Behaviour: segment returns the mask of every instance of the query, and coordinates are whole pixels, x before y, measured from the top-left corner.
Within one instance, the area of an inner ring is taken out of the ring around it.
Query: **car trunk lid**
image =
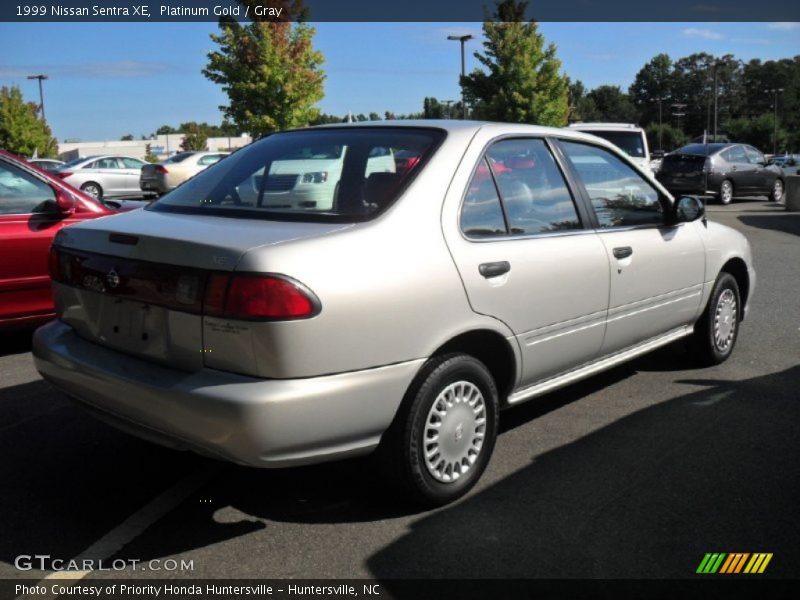
[[[56,238],[51,265],[58,316],[83,338],[129,354],[189,371],[203,368],[203,305],[206,286],[213,273],[233,271],[241,256],[252,248],[325,234],[349,226],[340,224],[291,223],[160,213],[140,210],[63,229]]]

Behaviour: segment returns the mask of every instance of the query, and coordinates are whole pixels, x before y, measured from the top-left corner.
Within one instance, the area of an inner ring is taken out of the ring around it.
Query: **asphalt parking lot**
[[[744,321],[733,358],[717,368],[696,369],[688,361],[678,344],[500,415],[502,431],[490,466],[477,488],[458,504],[422,513],[398,502],[377,483],[367,459],[278,472],[247,469],[157,447],[115,431],[70,404],[36,374],[30,352],[30,332],[1,336],[0,350],[0,578],[39,578],[48,571],[15,569],[18,555],[46,555],[67,560],[73,558],[192,561],[193,570],[153,571],[130,566],[126,571],[93,573],[88,577],[390,578],[691,578],[706,552],[766,552],[775,554],[763,577],[796,578],[800,575],[800,472],[798,468],[800,404],[800,214],[785,213],[777,205],[753,201],[709,208],[709,217],[744,232],[753,245],[758,283],[748,319]]]

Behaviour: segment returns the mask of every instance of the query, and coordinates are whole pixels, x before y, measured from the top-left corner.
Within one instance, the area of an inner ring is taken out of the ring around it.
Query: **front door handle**
[[[496,277],[509,272],[511,267],[509,261],[500,261],[496,262],[484,263],[479,265],[479,272],[483,277],[488,278]]]
[[[613,249],[613,254],[615,258],[619,259],[623,259],[629,257],[633,254],[633,249],[629,246],[624,247],[618,247]]]

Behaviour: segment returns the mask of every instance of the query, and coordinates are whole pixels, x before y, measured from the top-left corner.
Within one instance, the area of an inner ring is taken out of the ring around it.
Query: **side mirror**
[[[75,197],[70,193],[60,189],[56,189],[55,192],[56,198],[55,202],[59,213],[63,215],[69,215],[75,213],[77,201]]]
[[[688,222],[692,222],[705,217],[705,208],[702,199],[696,196],[682,196],[676,200],[674,205],[673,224]]]

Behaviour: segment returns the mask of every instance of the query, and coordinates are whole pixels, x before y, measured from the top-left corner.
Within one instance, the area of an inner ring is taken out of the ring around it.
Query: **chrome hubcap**
[[[714,321],[714,331],[715,345],[719,351],[725,352],[730,348],[735,334],[737,322],[737,305],[735,295],[731,289],[726,289],[720,296],[716,307]]]
[[[722,187],[722,199],[725,204],[729,203],[732,198],[732,187],[729,182],[725,182]]]
[[[454,482],[467,473],[479,456],[483,445],[486,432],[486,406],[484,398],[478,387],[467,381],[458,381],[447,386],[437,397],[427,415],[422,443],[426,466],[429,473],[436,480],[445,483]]]

